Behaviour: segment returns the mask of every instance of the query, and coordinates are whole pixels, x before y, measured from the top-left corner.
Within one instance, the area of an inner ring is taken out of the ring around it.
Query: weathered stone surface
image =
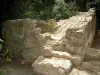
[[[100,62],[96,61],[91,61],[89,62],[82,62],[82,67],[85,69],[95,72],[99,72],[100,70]]]
[[[99,49],[89,48],[88,48],[86,52],[85,59],[86,60],[97,60],[98,59],[99,61],[100,57],[100,50]]]
[[[72,61],[75,65],[81,65],[81,64],[83,60],[83,58],[79,55],[71,55],[71,54],[67,52],[57,51],[53,51],[51,48],[49,51],[48,47],[45,51],[44,49],[44,54],[41,55],[45,56],[50,57],[54,56],[52,57],[63,58],[68,59]]]
[[[41,30],[38,28],[33,27],[29,29],[27,26],[26,30],[24,44],[24,51],[22,52],[22,56],[29,62],[33,62],[40,54],[41,56],[42,50],[42,48],[44,44],[44,41],[40,34],[41,34]]]
[[[81,65],[81,64],[83,60],[83,58],[81,56],[77,55],[73,55],[72,60],[72,62],[76,65]]]
[[[80,69],[73,68],[73,69],[69,75],[92,75],[87,72],[83,70],[78,70]]]
[[[70,72],[70,71],[72,67],[71,61],[66,59],[60,58],[54,58],[56,57],[49,58],[39,57],[32,65],[33,69],[34,67],[33,71],[38,74],[49,75],[66,75],[66,73]]]
[[[71,60],[72,59],[72,55],[71,55],[67,52],[56,51],[52,51],[52,56],[60,58],[63,58]]]
[[[92,70],[93,71],[95,66],[89,62],[83,62],[82,65],[82,67],[88,70]]]
[[[72,60],[72,55],[67,52],[58,51],[54,51],[50,48],[46,48],[48,49],[44,48],[46,49],[44,50],[42,55],[48,57],[53,57],[51,56],[59,58],[63,58],[67,59]]]
[[[66,34],[65,40],[66,38],[67,40],[66,44],[65,42],[66,46],[66,50],[71,53],[81,55],[84,59],[85,51],[88,50],[86,49],[90,47],[95,33],[95,27],[96,23],[95,14],[94,12],[86,12],[85,14],[75,17],[77,18],[73,17],[72,20],[73,18],[77,19],[77,22],[74,22],[74,23],[71,27],[67,29]]]
[[[34,27],[36,26],[35,22],[37,21],[30,19],[19,19],[17,20],[9,20],[4,23],[3,33],[3,37],[6,45],[7,45],[7,49],[8,49],[10,54],[9,54],[12,58],[16,58],[22,56],[26,59],[31,62],[33,62],[34,58],[35,60],[37,56],[41,54],[41,49],[43,45],[43,43],[44,43],[40,34],[41,34],[41,29]]]
[[[98,60],[94,60],[96,61],[93,60],[91,61],[89,61],[85,62],[87,61],[82,62],[82,65],[81,66],[77,66],[75,67],[77,70],[76,74],[77,72],[77,75],[78,75],[79,72],[82,71],[86,73],[87,74],[88,73],[90,75],[100,75],[100,61]],[[82,75],[84,75],[83,73]]]

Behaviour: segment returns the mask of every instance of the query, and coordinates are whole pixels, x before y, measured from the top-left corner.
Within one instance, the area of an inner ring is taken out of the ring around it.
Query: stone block
[[[52,57],[50,58],[40,57],[32,64],[33,70],[34,72],[38,74],[47,75],[66,75],[66,73],[70,72],[71,68],[72,68],[72,64],[70,60],[65,59],[61,58]]]

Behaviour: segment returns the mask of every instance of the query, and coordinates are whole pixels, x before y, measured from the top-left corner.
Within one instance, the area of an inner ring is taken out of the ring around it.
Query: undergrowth
[[[6,48],[4,42],[0,41],[0,65],[5,64],[3,63],[7,63],[11,61],[11,59],[10,59],[8,54],[9,52]]]

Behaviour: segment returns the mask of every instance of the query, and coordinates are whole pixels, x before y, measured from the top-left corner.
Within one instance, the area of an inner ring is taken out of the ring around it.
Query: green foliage
[[[35,17],[31,15],[33,15],[33,12],[29,11],[25,13],[25,16],[31,18]]]
[[[13,68],[10,68],[6,66],[1,68],[0,69],[0,75],[9,75],[13,70]]]
[[[48,25],[47,30],[51,32],[54,32],[58,27],[57,28],[57,23],[52,19],[50,20],[48,20],[47,23]]]
[[[9,10],[7,16],[8,14],[8,19],[17,19],[21,18],[25,19],[23,18],[39,19],[45,20],[48,19],[54,19],[56,20],[68,18],[76,14],[77,11],[74,1],[69,0],[68,3],[64,3],[66,2],[63,0],[19,0],[21,1],[17,0],[13,0],[13,2],[12,0],[13,4],[9,4],[13,7],[9,7]]]
[[[0,46],[0,52],[2,48],[2,47],[1,43]]]
[[[97,3],[100,3],[100,0],[96,0]]]
[[[53,12],[52,13],[54,17],[56,20],[69,18],[70,17],[76,14],[77,13],[77,9],[74,2],[72,2],[67,4],[63,1],[65,0],[56,0],[56,2],[55,0],[56,4],[53,8]]]
[[[9,53],[7,49],[6,50],[2,44],[0,44],[0,65],[1,65],[7,62],[10,62],[11,60],[8,55],[8,53]]]

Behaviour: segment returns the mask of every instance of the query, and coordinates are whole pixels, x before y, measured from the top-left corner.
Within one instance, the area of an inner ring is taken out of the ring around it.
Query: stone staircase
[[[34,61],[32,65],[34,73],[42,75],[79,75],[77,74],[73,74],[73,71],[74,67],[72,66],[78,66],[84,63],[82,62],[84,58],[85,52],[90,46],[94,36],[95,32],[95,22],[92,18],[94,17],[90,17],[90,15],[91,13],[86,12],[86,13],[79,15],[73,17],[67,20],[65,20],[63,21],[58,23],[58,26],[60,23],[60,26],[57,31],[54,32],[54,34],[49,34],[49,38],[45,43],[43,48],[43,52],[41,56],[40,56]],[[94,25],[92,25],[92,23],[93,21]],[[81,73],[80,75],[82,75]]]

